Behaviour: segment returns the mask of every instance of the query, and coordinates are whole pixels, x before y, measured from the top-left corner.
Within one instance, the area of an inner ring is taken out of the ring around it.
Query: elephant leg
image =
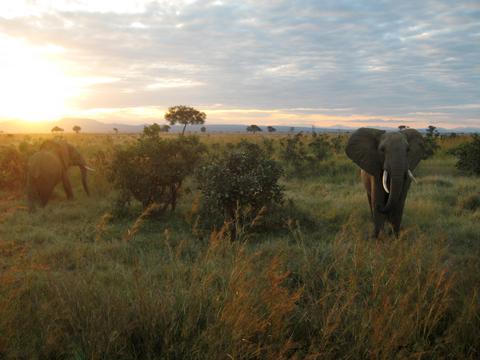
[[[32,179],[29,178],[27,181],[27,200],[29,212],[33,212],[37,209],[35,209],[36,205],[35,204],[38,199],[38,193],[33,183]]]
[[[46,206],[50,199],[52,195],[54,188],[52,187],[53,188],[44,189],[41,191],[39,191],[38,195],[40,205],[43,209]]]
[[[404,207],[406,199],[404,195],[400,200],[398,206],[394,209],[393,210],[389,217],[389,221],[392,225],[394,233],[397,238],[399,237],[401,221],[402,221]]]
[[[374,210],[372,206],[371,194],[369,193],[367,193],[367,197],[369,205],[372,218],[373,218],[374,212]]]
[[[62,173],[62,181],[63,185],[67,198],[71,200],[74,196],[73,195],[72,187],[70,181],[66,172],[65,171],[63,175]]]
[[[386,201],[386,195],[382,188],[381,180],[372,177],[371,182],[371,209],[373,217],[374,224],[374,228],[373,237],[377,239],[381,231],[384,229],[384,225],[387,218],[386,215],[379,211],[384,205]]]
[[[374,227],[373,236],[374,238],[378,238],[381,230],[382,231],[383,230],[385,221],[386,219],[385,215],[379,212],[375,209],[373,212]]]

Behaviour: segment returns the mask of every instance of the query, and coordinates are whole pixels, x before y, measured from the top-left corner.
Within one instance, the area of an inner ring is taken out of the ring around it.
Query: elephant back
[[[28,169],[28,173],[29,177],[38,180],[49,183],[50,182],[55,184],[61,179],[63,170],[63,165],[59,158],[50,152],[45,150],[43,150],[38,152],[31,156],[29,160]]]

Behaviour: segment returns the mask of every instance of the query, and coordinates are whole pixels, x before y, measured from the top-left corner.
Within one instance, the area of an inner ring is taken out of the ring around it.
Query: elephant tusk
[[[408,175],[416,184],[417,182],[417,181],[410,169],[408,171]]]
[[[387,180],[388,174],[387,170],[384,170],[382,180],[383,187],[386,193],[390,193],[390,192],[387,186]]]
[[[95,172],[95,169],[91,168],[87,166],[85,166],[85,169],[92,172]]]

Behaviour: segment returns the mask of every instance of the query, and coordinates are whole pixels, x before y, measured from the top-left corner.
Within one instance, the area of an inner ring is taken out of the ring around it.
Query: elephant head
[[[377,179],[381,179],[383,188],[388,197],[386,203],[377,210],[382,213],[387,213],[401,201],[402,196],[405,196],[411,180],[415,180],[412,173],[420,161],[424,156],[425,150],[423,137],[419,132],[413,129],[406,129],[401,131],[388,133],[382,130],[366,128],[360,128],[351,135],[346,148],[346,154],[363,170]]]
[[[89,196],[89,190],[87,180],[87,171],[94,171],[93,169],[87,166],[84,158],[81,154],[75,147],[68,143],[64,141],[60,140],[46,140],[41,146],[41,150],[49,151],[55,154],[60,160],[63,166],[65,172],[69,167],[74,166],[79,166],[81,173],[82,184],[85,191]]]

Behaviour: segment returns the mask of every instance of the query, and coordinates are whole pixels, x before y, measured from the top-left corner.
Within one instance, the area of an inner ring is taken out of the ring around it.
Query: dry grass
[[[440,155],[419,167],[419,185],[412,188],[406,207],[403,233],[398,240],[386,235],[376,242],[366,236],[371,231],[367,203],[356,173],[286,181],[287,197],[317,222],[305,231],[302,218],[292,217],[285,226],[287,232],[255,234],[248,231],[256,224],[249,224],[238,232],[238,241],[231,241],[228,225],[201,237],[197,227],[198,193],[186,196],[175,214],[156,221],[149,216],[154,209],[148,209],[138,216],[121,221],[110,216],[111,193],[102,191],[89,198],[79,195],[75,202],[67,202],[60,195],[44,210],[32,215],[18,208],[18,200],[7,198],[1,203],[0,236],[0,358],[86,358],[251,359],[305,358],[310,359],[396,359],[477,358],[480,354],[480,230],[477,212],[466,207],[462,199],[474,198],[478,191],[478,179],[464,177],[456,171],[450,158]],[[111,141],[99,136],[91,146],[101,148]],[[219,137],[221,141],[230,141],[231,137]],[[94,153],[85,140],[85,149]]]

